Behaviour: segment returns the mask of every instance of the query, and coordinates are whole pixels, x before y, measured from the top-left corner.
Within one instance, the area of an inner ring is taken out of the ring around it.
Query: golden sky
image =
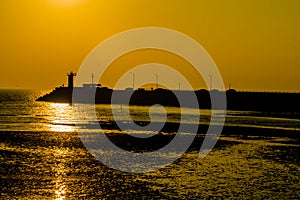
[[[201,44],[209,53],[219,68],[227,87],[230,82],[233,88],[244,90],[267,90],[300,91],[300,0],[229,0],[225,1],[217,0],[196,0],[192,1],[160,0],[58,0],[0,0],[0,24],[1,28],[0,37],[0,64],[1,68],[0,81],[0,88],[25,88],[50,89],[66,83],[66,73],[71,70],[77,71],[84,59],[93,48],[107,38],[122,31],[139,27],[162,27],[177,30],[191,37]],[[138,61],[145,57],[145,62],[162,62],[172,65],[178,65],[178,62],[163,61],[163,56],[169,57],[170,55],[150,51],[141,56],[137,51]],[[131,55],[127,55],[131,58],[121,58],[118,65],[109,75],[114,74],[114,70],[119,71],[127,71],[130,67],[130,63],[140,63]],[[193,87],[198,88],[205,87],[202,81],[190,77]],[[115,78],[103,77],[101,84],[113,86]],[[186,71],[193,77],[192,71]],[[184,70],[186,65],[180,66]],[[119,76],[116,72],[115,77]]]

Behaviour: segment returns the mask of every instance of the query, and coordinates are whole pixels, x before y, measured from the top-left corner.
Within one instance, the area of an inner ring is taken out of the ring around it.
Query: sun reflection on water
[[[68,172],[68,168],[66,167],[66,163],[68,159],[70,153],[68,148],[61,146],[57,146],[54,150],[55,163],[52,169],[55,174],[54,181],[54,194],[56,200],[62,200],[66,198],[68,189],[67,185],[66,178]],[[50,131],[57,132],[72,132],[76,131],[74,120],[72,107],[70,104],[60,103],[51,103],[49,106],[50,117],[49,120],[50,121],[49,126]]]
[[[68,154],[67,150],[64,150],[60,148],[55,151],[54,155],[57,159],[57,164],[56,164],[54,169],[53,169],[55,172],[55,200],[62,200],[66,198],[66,191],[67,189],[64,178],[66,175],[65,160],[66,155]]]
[[[56,132],[72,132],[76,130],[74,127],[74,126],[63,125],[51,124],[50,126],[50,130]]]
[[[50,110],[52,114],[52,118],[50,119],[51,123],[49,125],[50,131],[59,132],[72,132],[76,131],[76,127],[75,129],[73,114],[71,105],[66,103],[51,103],[50,106]]]

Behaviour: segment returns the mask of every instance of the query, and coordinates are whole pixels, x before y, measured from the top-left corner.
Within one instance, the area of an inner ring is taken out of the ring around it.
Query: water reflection
[[[64,179],[65,175],[66,177],[66,172],[67,170],[65,166],[65,158],[68,152],[65,150],[60,148],[60,149],[55,150],[54,157],[57,159],[55,159],[57,162],[53,170],[55,173],[55,199],[57,200],[61,200],[65,199],[66,195],[66,185]]]
[[[59,132],[72,132],[76,130],[74,126],[68,125],[63,125],[53,124],[48,125],[50,126],[50,131]]]
[[[50,115],[50,119],[49,127],[51,131],[58,132],[73,132],[76,130],[74,124],[72,109],[71,105],[70,104],[60,103],[51,103],[50,106],[49,110],[51,114]],[[55,162],[56,162],[52,169],[55,174],[54,184],[55,186],[54,191],[55,189],[55,199],[57,200],[61,200],[66,198],[66,193],[67,187],[65,181],[66,174],[67,170],[65,166],[66,158],[68,154],[67,149],[63,147],[57,147],[54,152]]]
[[[62,103],[51,103],[50,106],[50,113],[51,111],[50,119],[51,123],[49,123],[49,127],[51,131],[58,132],[72,132],[76,131],[76,128],[75,128],[73,115],[72,108],[70,104]]]

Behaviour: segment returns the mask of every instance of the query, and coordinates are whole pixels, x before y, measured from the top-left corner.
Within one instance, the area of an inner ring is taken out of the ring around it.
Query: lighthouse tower
[[[73,73],[71,70],[71,72],[67,74],[68,78],[68,88],[73,88],[74,84],[74,76],[76,76],[76,73]]]

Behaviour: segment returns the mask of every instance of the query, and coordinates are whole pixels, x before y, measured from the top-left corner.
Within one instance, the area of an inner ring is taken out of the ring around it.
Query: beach
[[[216,146],[205,158],[199,158],[199,144],[195,144],[202,140],[200,136],[183,156],[175,162],[159,170],[140,174],[127,173],[112,169],[97,161],[85,148],[76,132],[20,132],[2,131],[0,135],[1,139],[1,196],[5,198],[32,199],[75,199],[82,198],[91,199],[138,198],[151,199],[156,198],[171,199],[175,198],[182,199],[194,199],[215,197],[226,198],[244,198],[248,199],[259,198],[269,198],[292,199],[300,197],[300,181],[300,152],[299,137],[281,137],[277,136],[287,131],[273,131],[275,135],[269,133],[262,135],[263,130],[256,130],[251,136],[243,135],[243,129],[236,128],[231,130],[225,129],[227,134],[221,137]],[[229,134],[232,130],[235,134]],[[121,137],[116,135],[111,137]]]

